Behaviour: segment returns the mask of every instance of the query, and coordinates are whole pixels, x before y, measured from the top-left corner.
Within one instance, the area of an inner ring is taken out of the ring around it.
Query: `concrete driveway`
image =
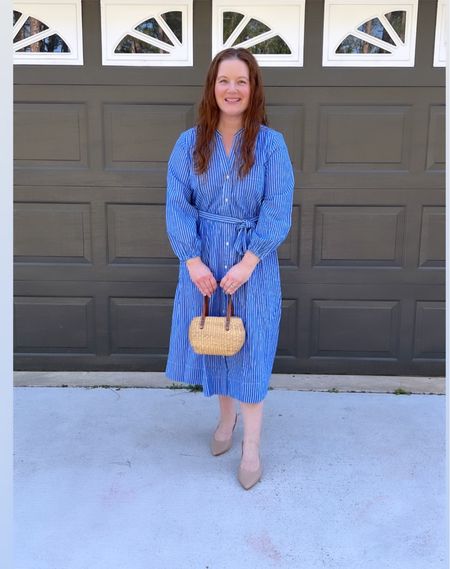
[[[218,420],[218,398],[205,398],[201,392],[164,388],[15,387],[15,569],[292,569],[447,569],[445,455],[445,397],[441,395],[299,391],[279,389],[270,390],[265,401],[261,450],[263,479],[249,491],[243,490],[237,479],[242,433],[242,416],[238,419],[232,450],[216,458],[209,454],[209,440]]]

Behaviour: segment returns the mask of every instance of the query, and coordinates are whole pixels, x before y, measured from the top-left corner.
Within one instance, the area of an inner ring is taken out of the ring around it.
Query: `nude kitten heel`
[[[224,441],[219,441],[215,439],[214,433],[211,440],[211,451],[214,456],[217,456],[226,452],[231,448],[232,444],[232,436],[228,439]],[[237,422],[238,414],[237,412],[236,414],[235,422],[233,428],[233,433]],[[216,429],[215,433],[217,431],[217,427]]]
[[[260,463],[258,469],[255,471],[251,471],[244,469],[240,464],[238,472],[238,479],[242,486],[247,490],[254,486],[261,478],[262,471],[261,459],[259,455],[259,461]],[[243,456],[243,442],[242,440],[241,461]]]

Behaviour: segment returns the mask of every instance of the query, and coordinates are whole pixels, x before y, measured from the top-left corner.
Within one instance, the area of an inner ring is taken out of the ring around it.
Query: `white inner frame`
[[[12,30],[14,38],[29,16],[35,18],[48,26],[48,29],[38,34],[14,43],[14,64],[69,65],[83,65],[82,13],[81,8],[81,0],[27,0],[13,3],[13,10],[23,13]],[[18,52],[16,51],[56,33],[66,42],[71,51],[67,53]]]
[[[438,67],[445,67],[447,59],[447,47],[448,35],[450,31],[448,28],[449,20],[447,12],[448,8],[448,4],[447,0],[438,0],[438,3],[436,15],[435,40],[433,66]]]
[[[165,3],[148,0],[101,0],[101,9],[102,61],[103,65],[126,66],[193,66],[193,35],[192,0],[175,0]],[[148,53],[113,53],[118,44],[126,35],[130,35],[145,42],[165,50],[168,54]],[[172,46],[133,29],[142,22],[154,17],[174,45]],[[182,44],[177,38],[165,21],[160,16],[161,12],[180,11],[182,15]]]
[[[280,0],[278,4],[272,0],[245,0],[241,2],[237,0],[213,0],[212,11],[212,58],[221,50],[230,47],[251,47],[263,41],[279,35],[284,40],[291,50],[291,54],[254,54],[260,66],[303,66],[304,24],[305,0]],[[270,31],[236,45],[232,45],[252,17],[271,27]],[[223,43],[223,13],[228,11],[242,13],[244,17],[227,40]]]
[[[415,63],[415,52],[418,0],[401,1],[397,0],[325,0],[324,14],[323,54],[322,66],[340,66],[353,67],[364,66],[375,67],[392,66],[413,67]],[[392,53],[354,54],[338,54],[334,52],[340,44],[349,35],[353,35],[363,40],[387,50]],[[379,18],[381,22],[395,43],[396,46],[357,30],[363,23],[374,18]],[[405,35],[404,45],[393,28],[382,14],[403,9],[407,13]]]

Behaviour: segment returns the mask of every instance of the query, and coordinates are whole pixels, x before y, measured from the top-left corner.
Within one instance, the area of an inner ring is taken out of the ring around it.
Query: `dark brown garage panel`
[[[296,175],[293,223],[289,236],[279,249],[283,294],[283,314],[274,372],[302,373],[444,375],[445,306],[444,301],[444,99],[445,69],[432,67],[437,0],[420,0],[415,68],[321,67],[323,2],[306,0],[304,68],[263,68],[271,126],[285,134]],[[163,370],[167,354],[173,298],[179,269],[165,233],[165,181],[168,156],[179,132],[193,125],[204,76],[210,60],[211,1],[194,1],[194,68],[101,67],[100,1],[83,1],[84,67],[17,66],[15,70],[15,331],[16,369],[69,370]]]

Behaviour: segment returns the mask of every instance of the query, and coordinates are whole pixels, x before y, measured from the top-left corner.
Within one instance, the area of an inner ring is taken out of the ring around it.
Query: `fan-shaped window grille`
[[[67,0],[63,3],[59,0],[48,0],[44,3],[37,0],[29,0],[22,2],[14,2],[13,17],[13,35],[14,63],[35,64],[68,64],[75,65],[82,64],[83,60],[81,48],[82,44],[81,5],[81,0]]]
[[[147,19],[135,27],[118,45],[115,50],[115,53],[157,53],[170,55],[171,51],[175,44],[181,44],[177,36],[167,23],[167,19],[162,18],[163,14]],[[171,12],[170,22],[177,30],[181,29],[182,12]],[[142,34],[149,37],[144,38]],[[164,25],[167,32],[164,31]],[[133,49],[135,45],[137,49]],[[171,35],[172,39],[168,36]]]
[[[34,52],[57,53],[67,53],[70,51],[67,45],[64,41],[60,36],[56,34],[52,34],[52,35],[17,50],[19,52]]]
[[[366,40],[350,35],[336,48],[336,53],[392,53],[392,49],[385,49],[370,42],[370,38]],[[389,34],[378,17],[365,22],[356,29],[379,40],[391,44],[392,48],[396,48],[396,43]],[[399,32],[398,38],[403,44],[405,35],[405,23],[406,11],[397,11],[401,18],[390,18],[394,21]],[[392,16],[393,12],[384,16]]]
[[[44,31],[49,29],[47,25],[37,19],[32,17],[28,17],[19,30],[14,38],[13,42],[18,42],[36,35]]]
[[[377,38],[384,41],[388,42],[395,46],[395,43],[390,36],[386,30],[383,26],[379,18],[375,18],[366,22],[358,27],[358,30]]]
[[[234,45],[239,44],[248,40],[255,38],[261,34],[271,31],[270,28],[263,23],[253,18],[248,21],[248,22],[236,40],[235,39]]]
[[[144,33],[159,40],[167,43],[173,46],[173,43],[158,23],[155,18],[151,18],[138,26],[137,25],[136,30]],[[181,12],[178,12],[179,21],[181,22]]]
[[[103,65],[192,65],[192,0],[181,0],[164,4],[141,0],[133,1],[132,5],[126,2],[121,3],[116,0],[102,0],[102,27]]]
[[[417,0],[406,0],[403,4],[393,0],[384,0],[382,4],[368,0],[325,0],[324,19],[324,37],[323,66],[339,65],[354,66],[368,65],[379,66],[414,66],[415,39],[417,22]]]
[[[277,54],[284,53],[290,54],[291,51],[285,41],[278,35],[266,24],[256,19],[239,13],[226,12],[223,17],[224,34],[227,38],[224,47],[246,47],[253,53]],[[276,38],[276,42],[272,40]]]
[[[255,1],[239,2],[237,9],[223,0],[213,0],[213,55],[223,49],[230,47],[243,47],[255,54],[260,65],[285,66],[302,65],[303,52],[304,10],[304,1],[290,0],[281,4],[273,3],[262,4]]]

